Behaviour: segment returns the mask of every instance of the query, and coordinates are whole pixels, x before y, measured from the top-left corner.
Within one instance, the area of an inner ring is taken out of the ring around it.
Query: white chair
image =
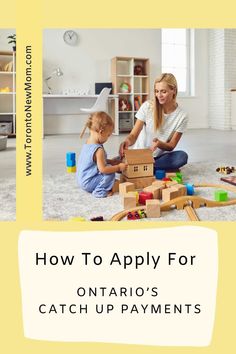
[[[87,113],[91,113],[99,111],[103,111],[107,112],[107,103],[109,94],[111,90],[111,88],[103,88],[103,89],[100,93],[96,101],[92,107],[90,108],[80,108],[81,111]]]

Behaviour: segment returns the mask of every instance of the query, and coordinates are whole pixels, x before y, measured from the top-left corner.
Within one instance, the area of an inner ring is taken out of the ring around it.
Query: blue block
[[[67,161],[71,160],[75,161],[76,159],[76,153],[72,152],[67,152],[66,155],[66,159]]]
[[[66,167],[71,167],[76,166],[76,162],[73,160],[67,160],[66,165],[68,166]]]
[[[166,174],[165,170],[157,170],[156,169],[155,174],[156,179],[163,180],[161,179],[165,178]]]
[[[70,159],[71,160],[75,160],[75,156],[76,156],[75,152],[67,152],[66,154],[66,158]]]
[[[185,184],[187,191],[187,195],[194,195],[194,185],[189,183],[188,183],[186,184]]]

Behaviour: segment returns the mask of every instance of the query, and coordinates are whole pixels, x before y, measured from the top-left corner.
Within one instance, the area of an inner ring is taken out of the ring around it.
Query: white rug
[[[16,218],[16,196],[15,198],[16,193],[16,189],[15,185],[16,185],[15,179],[11,179],[3,178],[5,179],[0,179],[0,221],[14,221]]]
[[[104,220],[108,220],[115,214],[123,209],[119,195],[115,193],[112,197],[96,199],[90,194],[82,190],[77,186],[75,174],[67,174],[64,170],[62,175],[56,176],[51,175],[44,178],[44,203],[43,214],[45,220],[69,220],[74,217],[83,217],[87,220],[97,216],[103,216]],[[220,179],[221,175],[215,171],[217,167],[226,165],[221,163],[201,163],[197,164],[189,164],[181,169],[184,177],[184,182],[195,183],[207,183],[224,184]],[[201,221],[236,221],[236,205],[232,206],[209,208],[203,207],[196,210]],[[182,210],[171,210],[173,211],[163,212],[160,219],[142,219],[142,221],[189,221],[187,214]],[[200,195],[210,199],[214,200],[214,189],[210,188],[196,188],[196,195]],[[229,192],[229,198],[236,198],[236,194]]]

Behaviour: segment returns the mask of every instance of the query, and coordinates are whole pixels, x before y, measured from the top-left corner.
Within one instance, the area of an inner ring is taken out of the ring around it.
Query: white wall
[[[9,39],[7,39],[8,36],[16,33],[15,29],[0,29],[0,51],[12,51],[12,44],[8,44]]]
[[[217,129],[226,130],[232,129],[231,114],[231,89],[236,87],[236,29],[213,29],[209,31],[209,119],[210,127]]]
[[[208,121],[208,29],[195,29],[195,56],[194,60],[195,64],[195,91],[193,97],[183,98],[179,98],[178,100],[182,107],[188,112],[189,118],[189,123],[188,128],[206,128],[209,126]]]
[[[151,89],[155,77],[161,73],[161,33],[160,29],[77,29],[79,36],[79,42],[78,46],[72,47],[65,44],[63,40],[63,34],[66,30],[58,29],[53,30],[49,29],[44,31],[43,52],[43,67],[44,77],[51,73],[55,68],[60,67],[65,75],[51,79],[50,84],[53,88],[54,92],[62,92],[69,89],[85,90],[90,89],[90,93],[94,93],[94,82],[102,82],[111,81],[111,58],[117,56],[125,56],[148,57],[150,61],[151,70],[150,74],[151,78]],[[208,107],[207,97],[208,89],[207,81],[208,69],[207,30],[196,30],[195,47],[196,59],[196,96],[192,98],[185,98],[179,99],[179,103],[186,109],[190,116],[189,128],[204,128],[208,126],[208,121],[207,117]],[[80,115],[76,116],[49,116],[45,121],[45,132],[50,134],[57,133],[76,133],[80,132],[86,118]]]

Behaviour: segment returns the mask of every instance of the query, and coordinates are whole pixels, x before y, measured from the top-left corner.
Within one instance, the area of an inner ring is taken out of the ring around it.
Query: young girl
[[[91,133],[87,141],[83,146],[78,159],[77,178],[80,187],[86,191],[92,193],[95,197],[100,198],[106,197],[111,194],[111,191],[115,181],[115,172],[120,172],[126,169],[126,165],[117,160],[108,160],[103,145],[108,139],[112,133],[114,126],[112,118],[104,112],[96,112],[91,114],[80,136],[82,137],[87,127]]]

